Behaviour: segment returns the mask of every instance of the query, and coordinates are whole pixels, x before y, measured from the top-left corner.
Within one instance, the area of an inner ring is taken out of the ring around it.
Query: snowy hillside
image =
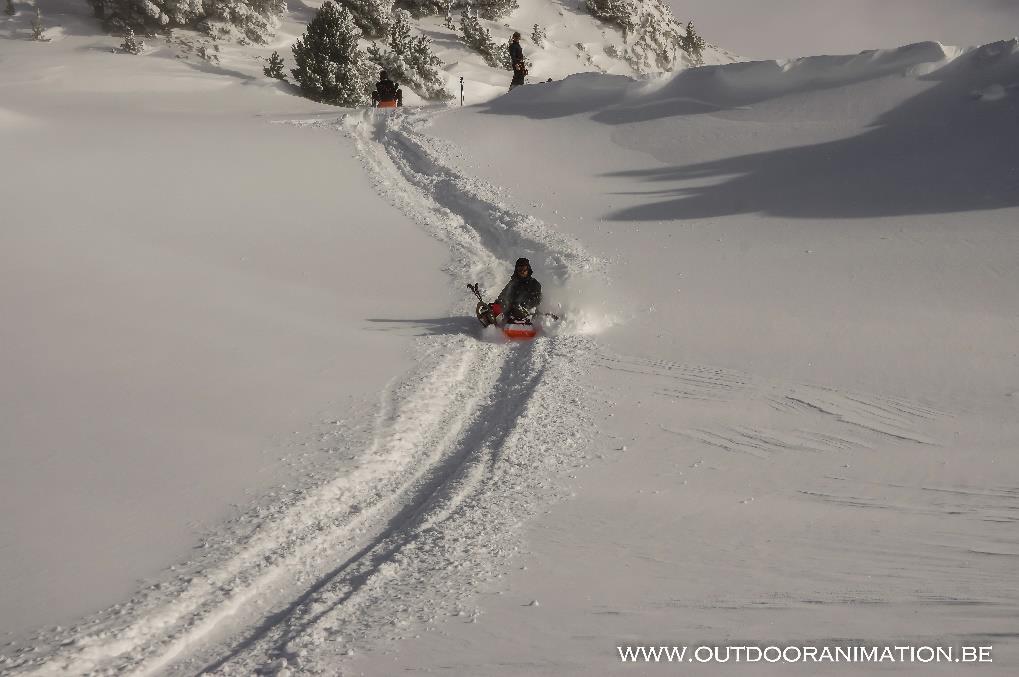
[[[411,106],[391,113],[320,106],[261,74],[262,58],[296,40],[315,8],[296,3],[272,45],[215,44],[185,30],[153,40],[140,57],[114,52],[122,38],[102,34],[85,3],[40,0],[50,42],[30,41],[31,6],[0,20],[0,314],[0,670],[5,675],[390,674],[517,675],[657,674],[668,667],[623,664],[618,645],[993,645],[994,664],[938,666],[955,674],[1012,675],[1019,661],[1015,632],[1019,429],[1019,190],[1019,40],[958,49],[931,42],[863,54],[689,68],[673,76],[640,81],[601,49],[617,34],[556,2],[523,1],[505,31],[547,25],[549,49],[524,49],[541,81],[505,94],[508,76],[455,46],[438,18],[423,18],[452,83],[469,82],[467,106]],[[518,256],[528,256],[545,291],[544,308],[560,314],[534,342],[508,344],[478,326],[467,282],[495,294]],[[799,665],[810,674],[927,674],[932,665]],[[707,674],[788,674],[797,665],[696,665]]]
[[[637,40],[632,33],[627,34],[618,26],[598,20],[583,7],[583,3],[570,0],[519,0],[519,8],[500,21],[482,21],[499,43],[506,42],[514,30],[521,32],[525,57],[533,64],[529,69],[528,82],[541,82],[548,79],[559,80],[574,73],[591,72],[637,76],[662,72],[653,63],[636,70],[626,58],[626,48]],[[465,50],[456,33],[444,26],[442,17],[425,17],[416,22],[422,32],[433,40],[436,55],[447,65],[443,68],[449,75],[449,91],[459,95],[459,76],[466,79],[465,92],[467,103],[477,103],[505,93],[511,73],[487,67],[479,55]],[[738,58],[721,49],[709,44],[703,52],[703,62],[707,64],[732,63]],[[536,23],[547,36],[541,47],[534,44],[530,34]],[[690,62],[681,53],[677,58],[679,68],[690,66]],[[652,14],[648,21],[665,22],[667,17]],[[694,17],[674,17],[681,24]]]
[[[645,77],[664,71],[648,51],[648,41],[666,41],[658,35],[660,26],[674,26],[677,31],[688,18],[673,17],[661,0],[647,0],[633,4],[641,24],[632,30],[597,19],[588,12],[582,0],[520,0],[518,8],[497,21],[480,19],[498,45],[505,45],[514,31],[520,31],[525,55],[531,65],[528,82],[556,80],[578,72],[601,72]],[[263,67],[274,50],[284,57],[286,72],[295,65],[290,46],[301,36],[323,1],[292,2],[282,19],[270,22],[278,29],[258,28],[264,42],[253,42],[227,24],[217,23],[210,29],[214,37],[200,31],[176,27],[147,39],[145,55],[181,59],[204,69],[264,80]],[[459,98],[461,76],[464,80],[467,103],[485,101],[506,92],[512,73],[486,64],[482,56],[464,46],[458,28],[462,8],[452,9],[453,29],[446,25],[445,16],[424,16],[411,20],[416,35],[426,35],[440,60],[447,91]],[[60,40],[69,30],[86,36],[101,31],[100,23],[79,0],[41,0],[48,39]],[[7,22],[10,30],[24,38],[30,37],[31,12],[23,11]],[[735,62],[736,57],[710,44],[702,51],[703,64]],[[692,64],[688,54],[670,51],[668,69],[678,70]],[[545,37],[540,47],[532,40],[533,25],[539,25]],[[386,37],[362,40],[362,47],[387,45]],[[407,104],[421,103],[413,91],[405,87]],[[119,45],[121,40],[110,40],[111,47]]]

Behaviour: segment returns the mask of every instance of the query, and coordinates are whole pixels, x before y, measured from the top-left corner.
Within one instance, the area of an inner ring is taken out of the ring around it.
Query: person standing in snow
[[[510,320],[525,320],[533,314],[541,302],[541,284],[532,277],[533,273],[528,258],[519,258],[515,265],[515,271],[509,282],[496,299],[495,303],[501,306],[504,317]]]
[[[527,73],[522,49],[519,43],[521,35],[519,32],[514,32],[508,47],[510,55],[513,71],[513,76],[510,87],[510,90],[517,86],[524,84],[524,78]]]
[[[387,71],[383,70],[380,73],[380,81],[377,83],[376,88],[372,93],[372,99],[373,107],[377,106],[380,101],[396,101],[398,107],[402,107],[402,90],[391,80],[388,77]]]

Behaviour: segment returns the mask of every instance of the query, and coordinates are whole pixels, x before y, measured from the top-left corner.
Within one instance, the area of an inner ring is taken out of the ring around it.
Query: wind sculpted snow
[[[995,84],[1019,81],[1019,51],[1014,40],[976,48],[931,72],[914,76],[913,87],[894,87],[894,83],[859,86],[844,92],[858,119],[874,116],[857,134],[827,142],[783,147],[701,163],[684,163],[630,174],[635,178],[655,185],[655,203],[616,213],[619,219],[651,220],[665,214],[680,218],[705,218],[749,211],[798,218],[869,218],[910,214],[953,213],[1007,208],[1019,205],[1019,194],[1014,189],[1014,158],[1019,149],[1019,139],[1008,131],[1019,109],[1016,98],[992,97],[986,102],[980,93]],[[745,113],[737,112],[729,118],[737,123],[752,120],[773,124],[778,107],[761,106]],[[917,92],[900,102],[888,97],[893,89]],[[892,108],[882,113],[867,103],[875,101]],[[669,155],[659,150],[655,155],[668,163]],[[682,135],[681,122],[672,129]]]
[[[487,113],[545,118],[581,115],[614,128],[613,134],[622,144],[651,154],[661,165],[614,174],[649,185],[640,192],[649,198],[642,204],[613,213],[619,220],[652,221],[667,218],[700,219],[743,213],[759,213],[796,218],[858,218],[1000,209],[1019,205],[1019,191],[1014,190],[1013,158],[1019,150],[1019,137],[1011,133],[1018,106],[1016,97],[1005,96],[1005,84],[1019,82],[1019,54],[1015,39],[964,51],[931,42],[852,56],[809,57],[786,62],[759,62],[689,69],[663,82],[650,84],[579,74],[558,83],[537,86],[533,96],[507,96],[486,106]],[[760,151],[746,154],[713,153],[710,148],[697,148],[697,153],[718,156],[710,161],[690,161],[692,144],[702,140],[705,126],[718,136],[741,135]],[[815,118],[808,109],[789,110],[806,99],[807,92],[814,101],[825,95],[824,117]]]

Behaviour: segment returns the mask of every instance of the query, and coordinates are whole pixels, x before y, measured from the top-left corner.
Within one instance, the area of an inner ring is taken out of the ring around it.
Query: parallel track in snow
[[[395,380],[383,395],[371,442],[352,471],[311,488],[274,511],[242,540],[217,544],[218,555],[188,576],[169,580],[73,628],[42,638],[36,652],[19,655],[3,674],[286,674],[291,670],[335,672],[341,655],[382,640],[397,639],[443,615],[471,613],[469,601],[478,583],[497,574],[516,548],[514,530],[540,507],[564,493],[554,478],[557,470],[574,465],[585,435],[583,396],[577,382],[591,339],[565,333],[518,345],[497,344],[455,331],[417,339],[417,368]],[[480,280],[490,287],[502,278],[516,255],[530,255],[559,286],[595,265],[580,247],[539,221],[502,205],[494,188],[456,172],[441,147],[420,130],[429,123],[427,113],[378,117],[371,112],[348,115],[327,124],[350,138],[378,191],[427,231],[450,246],[452,285]],[[470,312],[467,301],[450,312]]]

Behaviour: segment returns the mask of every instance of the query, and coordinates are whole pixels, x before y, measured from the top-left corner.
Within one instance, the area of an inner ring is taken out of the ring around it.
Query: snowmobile
[[[379,73],[380,79],[371,95],[373,108],[396,108],[402,106],[402,92],[397,84],[389,79],[387,71],[383,69]]]
[[[478,303],[476,307],[476,315],[483,328],[493,325],[498,326],[506,337],[512,340],[526,340],[533,339],[537,334],[539,328],[532,321],[536,308],[521,313],[519,308],[516,315],[503,308],[500,302],[486,303],[480,290],[479,283],[466,285],[478,299]],[[543,314],[557,320],[558,316],[550,313]]]

